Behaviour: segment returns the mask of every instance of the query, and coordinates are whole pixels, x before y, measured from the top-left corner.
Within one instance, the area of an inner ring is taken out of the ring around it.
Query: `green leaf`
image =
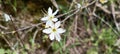
[[[91,48],[87,50],[87,54],[98,54],[98,52],[96,48]]]
[[[0,54],[5,54],[5,50],[4,49],[0,49]]]

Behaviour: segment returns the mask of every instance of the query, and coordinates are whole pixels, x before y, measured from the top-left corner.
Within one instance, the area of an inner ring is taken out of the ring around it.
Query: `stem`
[[[15,35],[18,41],[20,41],[20,44],[23,48],[23,42],[20,37],[19,33],[15,30],[17,30],[17,27],[16,27],[14,22],[13,21],[11,15],[10,18],[13,25],[14,31],[16,31],[16,34]]]

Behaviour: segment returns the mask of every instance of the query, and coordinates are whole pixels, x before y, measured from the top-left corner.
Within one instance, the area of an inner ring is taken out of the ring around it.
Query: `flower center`
[[[52,20],[54,17],[55,16],[50,16],[49,20]]]
[[[53,32],[57,32],[56,31],[55,27],[54,29],[52,29]]]

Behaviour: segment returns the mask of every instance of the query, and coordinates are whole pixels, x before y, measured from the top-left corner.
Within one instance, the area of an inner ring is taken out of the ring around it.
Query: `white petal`
[[[48,15],[52,15],[52,10],[49,6],[48,11]]]
[[[53,24],[54,23],[50,20],[49,19],[46,23],[45,29],[46,28],[47,28]]]
[[[49,36],[50,40],[53,40],[55,38],[55,34],[53,33],[52,32]]]
[[[56,40],[60,42],[61,39],[60,34],[56,33],[55,36]]]
[[[59,10],[57,10],[52,14],[55,15],[56,15]]]
[[[44,21],[48,20],[48,17],[45,17],[41,18],[42,21]]]
[[[50,27],[49,26],[49,21],[47,21],[45,27],[46,28]]]
[[[77,7],[78,8],[82,7],[81,6],[78,2]]]
[[[54,24],[51,20],[49,23],[49,26],[52,28],[54,28]]]
[[[8,14],[4,14],[5,21],[6,21],[10,20],[10,16]]]
[[[53,18],[53,19],[51,20],[55,22],[59,20],[57,18]]]
[[[45,29],[44,28],[43,33],[49,34],[53,31],[52,30],[51,28],[47,28],[49,29]]]
[[[56,28],[60,27],[60,23],[62,22],[59,21],[55,23],[55,28]]]
[[[61,29],[63,28],[58,28],[57,31],[59,33],[63,33],[67,30]]]

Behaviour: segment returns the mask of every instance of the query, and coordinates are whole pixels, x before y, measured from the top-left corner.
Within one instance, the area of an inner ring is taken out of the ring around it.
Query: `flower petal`
[[[52,14],[55,15],[56,15],[59,10],[57,10]]]
[[[59,33],[63,33],[67,30],[61,29],[63,28],[58,28],[57,31]]]
[[[49,22],[51,21],[47,21],[45,27],[46,28],[50,27],[49,26]]]
[[[53,33],[52,32],[49,36],[50,40],[53,40],[55,38],[55,34]]]
[[[60,23],[62,22],[59,21],[55,23],[55,28],[56,28],[60,27]]]
[[[45,17],[41,18],[42,21],[44,21],[48,20],[48,17]]]
[[[49,23],[49,26],[52,28],[54,28],[54,24],[51,20]]]
[[[45,28],[49,28],[48,27],[53,25],[53,22],[50,20],[49,19],[46,23],[46,24]]]
[[[46,29],[45,29],[41,32],[48,34],[50,34],[52,31],[52,29],[50,28]]]
[[[78,8],[82,7],[81,6],[78,2],[77,7]]]
[[[9,21],[10,20],[10,16],[8,14],[4,14],[5,21]]]
[[[51,20],[55,22],[59,20],[57,18],[53,18],[53,19]]]
[[[52,10],[49,6],[48,11],[48,15],[52,15]]]
[[[55,36],[56,40],[60,42],[61,39],[60,34],[56,33]]]

